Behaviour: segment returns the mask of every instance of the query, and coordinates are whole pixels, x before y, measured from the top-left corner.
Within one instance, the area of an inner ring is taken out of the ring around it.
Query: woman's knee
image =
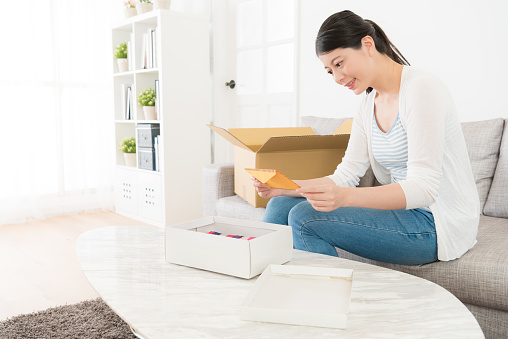
[[[301,226],[309,217],[311,215],[315,214],[317,211],[313,208],[311,204],[306,201],[303,201],[293,207],[289,213],[288,218],[288,222],[290,226]]]
[[[270,199],[266,207],[267,211],[269,209],[279,209],[280,207],[280,206],[284,205],[288,197],[282,196],[278,196],[280,197],[275,197]]]
[[[288,215],[295,204],[296,205],[300,200],[299,198],[283,196],[271,198],[267,205],[265,213],[263,217],[264,222],[280,224],[284,225],[288,225]]]

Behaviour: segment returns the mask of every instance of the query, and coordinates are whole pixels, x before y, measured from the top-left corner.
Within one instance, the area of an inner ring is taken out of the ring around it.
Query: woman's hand
[[[281,189],[271,188],[266,185],[266,184],[262,183],[258,180],[253,177],[252,178],[254,187],[255,187],[259,195],[263,198],[271,198],[284,195],[283,194],[283,190]]]
[[[332,211],[345,206],[345,201],[346,193],[347,189],[334,185],[321,185],[317,186],[301,187],[295,191],[300,194],[307,199],[314,209],[318,211],[327,212]]]

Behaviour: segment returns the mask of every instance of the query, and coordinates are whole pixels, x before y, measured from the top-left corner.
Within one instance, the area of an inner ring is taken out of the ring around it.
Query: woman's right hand
[[[281,189],[268,187],[266,184],[262,183],[258,180],[253,177],[252,178],[254,187],[255,187],[260,197],[265,198],[271,198],[284,195],[283,194],[283,190]]]

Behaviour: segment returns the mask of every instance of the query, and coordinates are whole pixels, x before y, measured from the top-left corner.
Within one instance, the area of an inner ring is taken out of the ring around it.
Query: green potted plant
[[[151,0],[139,0],[139,2],[136,6],[137,12],[138,14],[142,14],[153,10],[153,4]]]
[[[119,148],[124,154],[124,155],[126,166],[136,167],[136,142],[134,137],[130,137],[132,138],[125,138],[122,140]]]
[[[126,42],[122,42],[117,46],[116,47],[114,51],[114,56],[117,60],[119,72],[125,72],[129,70],[128,59],[127,47],[127,43]]]
[[[151,88],[147,88],[139,95],[138,100],[139,104],[143,107],[143,112],[146,120],[155,120],[157,119],[155,109],[155,90]]]
[[[134,0],[126,0],[122,2],[123,4],[124,12],[124,16],[127,18],[133,17],[133,16],[137,15],[136,5],[136,1]]]

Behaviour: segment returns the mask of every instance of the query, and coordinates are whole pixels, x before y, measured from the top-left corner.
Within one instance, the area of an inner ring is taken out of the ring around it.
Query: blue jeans
[[[390,263],[409,265],[417,265],[437,261],[437,239],[434,221],[432,213],[421,209],[382,210],[356,207],[343,207],[330,212],[318,212],[303,198],[289,197],[283,196],[270,199],[263,218],[264,222],[286,225],[291,225],[294,245],[296,249],[333,256],[338,256],[335,247],[369,259]]]

